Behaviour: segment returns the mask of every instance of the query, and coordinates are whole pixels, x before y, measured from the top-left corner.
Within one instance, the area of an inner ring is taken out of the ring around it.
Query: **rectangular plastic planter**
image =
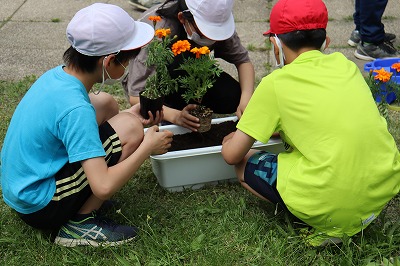
[[[222,145],[209,147],[168,152],[162,155],[150,156],[153,171],[158,180],[159,184],[164,188],[170,191],[181,191],[186,188],[195,189],[200,188],[206,184],[214,184],[220,181],[232,181],[237,179],[233,166],[227,164],[224,160],[221,154]],[[271,139],[268,143],[264,144],[260,142],[256,142],[252,148],[269,151],[274,153],[278,153],[284,150],[281,140],[278,138],[276,139]],[[176,134],[184,134],[190,131],[182,127],[174,125],[160,126],[160,131],[165,130],[169,130]],[[236,117],[212,119],[212,124],[217,124],[228,120],[237,121]]]

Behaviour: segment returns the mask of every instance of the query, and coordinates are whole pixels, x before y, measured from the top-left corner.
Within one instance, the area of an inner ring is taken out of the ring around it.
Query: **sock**
[[[71,217],[71,221],[76,222],[80,222],[87,218],[94,216],[91,214],[93,213],[88,213],[90,214],[76,214],[72,219]]]

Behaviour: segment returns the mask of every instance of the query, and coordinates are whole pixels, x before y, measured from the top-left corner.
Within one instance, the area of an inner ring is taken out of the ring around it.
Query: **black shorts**
[[[39,211],[29,214],[23,214],[19,213],[19,215],[24,222],[33,227],[41,229],[57,229],[73,217],[92,194],[92,192],[80,161],[78,162],[68,163],[56,173],[55,177],[56,181],[56,191],[52,199],[48,205]],[[119,160],[122,152],[121,145],[119,138],[115,131],[108,122],[106,122],[99,126],[99,134],[106,154],[105,159],[108,166],[114,166]]]

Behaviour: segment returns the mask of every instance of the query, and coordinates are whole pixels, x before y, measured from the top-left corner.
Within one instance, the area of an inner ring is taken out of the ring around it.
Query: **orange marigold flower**
[[[400,63],[394,63],[394,65],[393,63],[391,67],[397,71],[395,72],[400,72]]]
[[[209,48],[206,46],[204,46],[200,48],[196,48],[196,47],[191,50],[192,53],[196,55],[196,58],[200,58],[201,55],[209,54],[210,52]]]
[[[159,16],[149,16],[148,20],[149,19],[151,21],[156,22],[161,21],[161,17]]]
[[[190,48],[190,43],[186,40],[179,40],[173,44],[171,49],[175,56],[182,53],[183,52],[188,51]]]
[[[155,28],[156,25],[158,21],[161,21],[161,17],[159,16],[149,16],[148,20],[149,19],[151,21],[153,21],[153,27]]]
[[[389,81],[392,75],[392,73],[391,72],[387,72],[383,67],[379,70],[374,70],[373,72],[377,74],[374,77],[375,80],[378,80],[385,83],[385,82]]]
[[[210,52],[209,48],[206,46],[204,46],[199,49],[201,54],[206,55],[204,54],[209,54]]]
[[[159,37],[157,38],[161,38],[165,37],[171,33],[170,29],[157,29],[155,32],[155,36]]]
[[[200,49],[196,47],[192,49],[189,51],[196,55],[196,58],[200,58],[201,54],[199,50]]]

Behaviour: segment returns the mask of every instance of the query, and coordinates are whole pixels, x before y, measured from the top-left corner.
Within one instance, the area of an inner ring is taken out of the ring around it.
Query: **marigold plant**
[[[217,61],[211,56],[209,48],[205,46],[199,48],[195,47],[189,51],[196,56],[185,58],[177,70],[184,70],[187,74],[178,78],[178,81],[182,87],[186,89],[182,96],[184,100],[188,103],[192,100],[197,103],[201,104],[203,97],[209,88],[210,89],[218,76],[222,73],[222,71]],[[178,41],[172,45],[172,50],[175,56],[182,53],[190,50],[190,43],[186,40]]]
[[[168,69],[168,65],[173,61],[174,55],[169,46],[175,37],[170,36],[172,30],[168,29],[160,28],[155,30],[155,35],[153,39],[146,47],[148,55],[147,54],[146,65],[155,72],[151,74],[146,81],[145,87],[142,95],[151,99],[155,99],[170,94],[170,93],[178,90],[177,81],[171,78]],[[148,20],[153,21],[153,26],[156,27],[157,22],[161,21],[161,17],[157,16],[150,16]]]
[[[382,67],[381,69],[371,70],[368,77],[366,77],[366,81],[371,91],[374,98],[377,102],[378,108],[383,117],[388,118],[387,107],[388,104],[396,104],[400,103],[400,84],[397,83],[397,76],[400,71],[400,63],[394,63],[391,67],[395,72],[390,72],[386,70]]]

